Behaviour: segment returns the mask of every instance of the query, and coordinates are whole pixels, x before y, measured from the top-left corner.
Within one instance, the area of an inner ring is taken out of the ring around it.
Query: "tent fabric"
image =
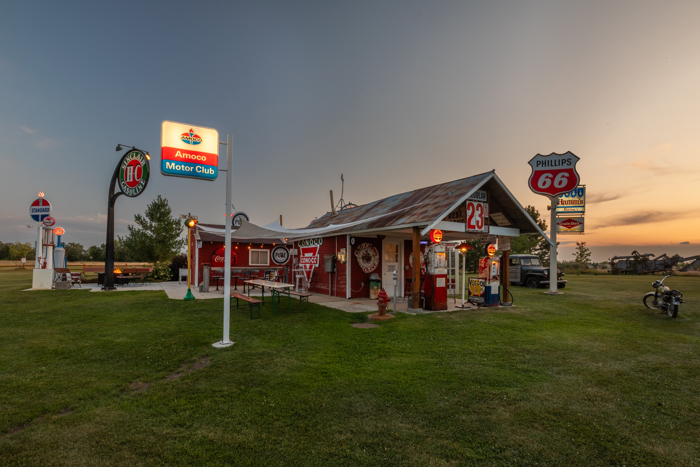
[[[392,215],[404,210],[411,209],[416,205],[370,218],[342,224],[332,224],[325,227],[318,228],[294,229],[287,229],[281,226],[278,221],[262,226],[258,226],[241,218],[241,225],[237,230],[232,230],[231,235],[232,239],[302,239],[320,236],[350,228],[357,225],[385,216]],[[214,233],[225,234],[225,229],[208,227],[199,225],[202,231]]]

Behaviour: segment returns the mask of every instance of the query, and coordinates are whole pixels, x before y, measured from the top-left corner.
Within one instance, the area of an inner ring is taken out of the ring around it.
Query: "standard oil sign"
[[[163,175],[209,180],[215,180],[218,175],[218,152],[219,144],[218,131],[214,129],[169,121],[164,121],[162,125],[161,150],[161,171]]]

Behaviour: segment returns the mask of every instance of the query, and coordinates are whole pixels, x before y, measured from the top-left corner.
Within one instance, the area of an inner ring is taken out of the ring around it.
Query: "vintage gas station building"
[[[328,212],[302,229],[285,229],[277,222],[263,227],[243,221],[240,228],[232,232],[232,248],[238,259],[232,269],[278,269],[281,275],[285,265],[292,281],[291,271],[304,269],[311,292],[347,298],[369,297],[370,274],[378,273],[389,296],[393,295],[393,272],[397,272],[397,296],[406,295],[409,280],[418,277],[413,267],[413,252],[423,249],[431,229],[441,229],[444,241],[477,239],[486,234],[503,239],[529,233],[545,235],[495,173],[491,171],[473,176],[399,194],[355,207],[348,207],[337,212]],[[201,281],[203,264],[212,262],[223,251],[224,227],[199,223],[190,240],[193,247],[197,246],[196,277]]]

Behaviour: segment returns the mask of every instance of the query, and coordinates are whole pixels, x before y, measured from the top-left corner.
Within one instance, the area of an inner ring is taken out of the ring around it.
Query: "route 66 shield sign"
[[[570,152],[562,154],[553,153],[545,156],[538,154],[528,162],[532,168],[532,172],[529,179],[529,187],[535,193],[550,197],[556,197],[575,189],[579,184],[580,178],[575,166],[580,158]]]

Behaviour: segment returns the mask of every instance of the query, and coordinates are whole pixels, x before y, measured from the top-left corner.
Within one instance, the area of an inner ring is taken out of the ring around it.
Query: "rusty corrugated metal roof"
[[[354,208],[346,209],[338,212],[334,217],[330,212],[311,222],[307,228],[327,227],[331,224],[342,224],[371,218],[382,215],[381,217],[353,227],[347,230],[354,231],[419,224],[427,224],[432,222],[436,219],[468,192],[482,184],[494,173],[488,172],[482,174],[395,195]]]

